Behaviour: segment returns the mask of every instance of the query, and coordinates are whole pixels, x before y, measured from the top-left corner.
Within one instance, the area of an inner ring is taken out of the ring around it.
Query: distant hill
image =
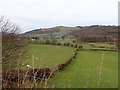
[[[80,28],[78,27],[66,27],[62,26],[58,26],[56,27],[50,28],[38,29],[34,30],[24,33],[25,34],[38,34],[36,35],[41,34],[42,35],[43,34],[47,34],[45,35],[49,34],[47,35],[54,34],[52,35],[62,36],[67,34],[75,30],[80,30]]]
[[[69,35],[74,36],[83,37],[81,36],[90,37],[98,37],[105,36],[117,38],[118,34],[118,27],[116,26],[100,26],[94,25],[96,26],[89,26],[83,27],[78,31],[74,31],[70,33],[69,34]]]
[[[31,36],[36,36],[40,37],[47,36],[55,36],[60,37],[65,36],[80,37],[84,36],[89,37],[98,37],[105,36],[117,38],[118,34],[118,27],[116,26],[101,26],[95,25],[93,26],[85,26],[83,27],[79,26],[75,27],[71,27],[59,26],[51,28],[39,29],[34,30],[24,33],[24,35]]]

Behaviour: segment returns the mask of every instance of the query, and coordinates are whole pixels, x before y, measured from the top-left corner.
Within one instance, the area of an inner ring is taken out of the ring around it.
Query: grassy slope
[[[53,28],[61,30],[60,31],[56,33],[56,32],[52,34],[59,36],[62,36],[69,33],[74,30],[80,30],[80,28],[78,27],[70,27],[59,26],[57,27],[53,27]],[[45,34],[26,34],[29,35],[31,37],[32,36],[36,36],[40,37],[45,36],[49,36],[51,34],[47,33]],[[44,30],[44,29],[43,28],[43,30]],[[48,28],[48,30],[49,30],[49,29]]]
[[[51,80],[56,82],[55,85],[57,87],[73,87],[77,88],[75,87],[86,88],[84,87],[93,88],[98,87],[98,82],[100,66],[101,61],[103,52],[93,51],[81,51],[77,57],[65,70],[56,72],[55,78],[54,76]],[[107,88],[107,87],[111,88],[118,87],[118,75],[117,70],[118,72],[118,65],[117,67],[118,62],[117,53],[115,52],[105,52],[104,61],[103,60],[102,74],[101,78],[100,87]],[[48,84],[54,84],[52,83],[48,82],[50,83]]]
[[[73,30],[80,30],[80,28],[78,27],[66,27],[60,26],[58,27],[57,28],[61,29],[60,30],[60,32],[58,33],[54,33],[57,35],[61,35],[59,36],[64,35],[69,33]],[[56,27],[55,27],[55,28],[56,28]]]
[[[29,53],[28,57],[29,56],[24,63],[25,63],[31,66],[33,65],[32,62],[32,58],[34,59],[35,63],[35,68],[48,67],[52,67],[56,65],[64,62],[69,58],[71,57],[74,50],[73,48],[67,47],[63,47],[48,45],[41,45],[37,44],[39,45],[31,45],[27,48],[29,48]],[[21,67],[24,69],[29,69],[26,67]]]

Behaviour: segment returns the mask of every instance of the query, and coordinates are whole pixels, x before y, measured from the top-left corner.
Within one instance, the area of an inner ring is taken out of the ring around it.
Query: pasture
[[[116,50],[117,49],[115,44],[103,43],[96,43],[98,42],[94,43],[82,42],[77,42],[73,43],[73,40],[75,39],[63,39],[65,40],[61,39],[58,39],[58,42],[65,43],[69,43],[81,45],[83,46],[83,49],[103,49],[112,50]],[[105,48],[100,48],[100,47],[104,47]],[[95,45],[97,47],[94,47]],[[93,44],[94,46],[92,46]]]
[[[50,81],[55,81],[55,86],[61,88],[61,87],[70,88],[117,88],[118,86],[118,56],[117,52],[112,52],[94,51],[79,51],[78,55],[70,65],[63,70],[62,71],[58,71],[55,73],[55,77],[51,78],[49,83],[50,85],[54,83]]]
[[[61,39],[56,39],[59,41],[57,42],[64,43],[73,43],[74,38],[73,40],[69,39],[63,39],[65,40]]]
[[[117,47],[113,44],[101,43],[90,43],[96,46],[102,46],[111,48],[112,47],[114,48]]]
[[[46,45],[35,44],[31,44],[30,46],[29,44],[28,50],[28,54],[27,59],[23,60],[23,64],[27,64],[33,67],[33,62],[34,64],[34,68],[42,68],[49,67],[53,67],[59,64],[64,63],[67,59],[71,57],[75,49],[74,48],[58,46]],[[30,68],[26,67],[26,65],[20,68],[24,69],[28,69]]]
[[[53,85],[57,88],[117,88],[118,86],[118,54],[117,52],[103,51],[78,51],[78,55],[77,56],[65,69],[58,71],[54,73],[55,75],[51,78],[48,81],[47,87],[51,87]],[[32,44],[27,48],[29,48],[28,55],[26,60],[22,60],[25,62],[22,62],[36,68],[53,67],[59,64],[63,63],[71,57],[75,49],[75,48],[59,46],[45,45],[36,44]],[[92,48],[88,43],[83,43],[85,49],[89,49]],[[21,67],[21,68],[25,70],[30,68],[25,66]],[[34,60],[34,64],[33,66],[33,62]],[[38,85],[37,87],[39,87]]]

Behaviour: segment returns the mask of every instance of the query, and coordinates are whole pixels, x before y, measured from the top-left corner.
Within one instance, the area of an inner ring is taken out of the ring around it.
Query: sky
[[[17,23],[22,28],[22,32],[30,31],[30,30],[42,28],[49,28],[57,26],[67,26],[72,27],[81,26],[100,25],[118,25],[118,1],[120,0],[0,0],[0,16],[4,16],[11,20],[13,22]]]

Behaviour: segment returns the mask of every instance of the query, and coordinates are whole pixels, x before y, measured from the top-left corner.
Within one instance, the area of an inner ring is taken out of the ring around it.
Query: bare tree
[[[5,72],[11,69],[12,69],[16,68],[18,64],[20,64],[22,59],[25,55],[26,51],[26,47],[27,43],[25,38],[20,34],[21,28],[20,30],[19,26],[13,23],[7,19],[3,17],[0,17],[0,30],[2,34],[2,63],[3,73],[5,70]]]

